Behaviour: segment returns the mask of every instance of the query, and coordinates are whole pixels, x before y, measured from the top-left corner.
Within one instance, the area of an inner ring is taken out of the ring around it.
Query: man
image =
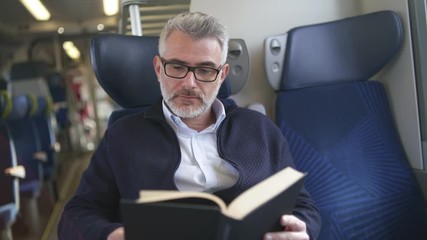
[[[217,94],[229,71],[229,66],[226,62],[228,47],[228,36],[224,27],[213,17],[200,13],[183,13],[168,22],[160,36],[159,45],[159,55],[153,61],[163,97],[146,113],[124,118],[110,126],[93,156],[75,195],[65,207],[58,230],[59,239],[106,239],[113,240],[124,239],[124,230],[119,220],[119,201],[123,198],[137,198],[140,189],[177,189],[183,191],[201,191],[212,192],[229,202],[243,191],[287,166],[293,166],[287,143],[280,131],[265,115],[216,99]],[[320,229],[320,218],[317,210],[307,192],[303,190],[300,194],[293,215],[284,215],[281,220],[284,232],[266,233],[265,239],[315,239]]]

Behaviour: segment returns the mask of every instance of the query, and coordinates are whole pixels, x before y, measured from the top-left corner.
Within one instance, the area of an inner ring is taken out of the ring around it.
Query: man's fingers
[[[306,231],[306,226],[305,222],[304,222],[293,215],[283,215],[281,218],[281,225],[284,226],[285,226],[285,231]]]
[[[263,240],[306,240],[308,239],[308,235],[304,232],[273,232],[265,235]]]
[[[264,236],[264,240],[306,240],[310,239],[306,231],[306,226],[305,222],[302,221],[296,217],[292,215],[283,215],[281,218],[280,222],[282,226],[284,226],[285,231],[281,232],[272,232],[268,233]]]

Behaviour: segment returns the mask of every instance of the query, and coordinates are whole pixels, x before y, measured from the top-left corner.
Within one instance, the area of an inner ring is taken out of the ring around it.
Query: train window
[[[427,163],[427,43],[427,16],[426,12],[427,8],[427,0],[409,0],[408,3],[410,19],[414,62],[416,83],[417,87],[418,103],[420,125],[421,129],[421,135],[424,169],[426,169]]]

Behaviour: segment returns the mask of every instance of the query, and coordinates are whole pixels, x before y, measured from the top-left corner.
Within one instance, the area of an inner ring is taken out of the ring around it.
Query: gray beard
[[[182,107],[176,106],[176,105],[173,101],[174,97],[175,99],[175,94],[168,93],[161,83],[160,85],[161,87],[161,92],[163,97],[165,100],[165,102],[169,108],[172,113],[181,118],[193,118],[201,116],[204,113],[212,106],[212,104],[216,98],[217,95],[220,87],[220,84],[215,90],[212,95],[208,96],[202,94],[199,96],[202,100],[202,105],[198,107],[190,106],[180,106]]]

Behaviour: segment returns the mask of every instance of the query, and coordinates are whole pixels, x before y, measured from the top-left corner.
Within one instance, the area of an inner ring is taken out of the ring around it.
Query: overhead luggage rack
[[[169,19],[182,12],[189,11],[190,7],[190,0],[162,0],[158,1],[142,0],[123,0],[121,3],[121,17],[119,25],[119,34],[142,36],[142,35],[151,36],[159,36],[163,27]]]

